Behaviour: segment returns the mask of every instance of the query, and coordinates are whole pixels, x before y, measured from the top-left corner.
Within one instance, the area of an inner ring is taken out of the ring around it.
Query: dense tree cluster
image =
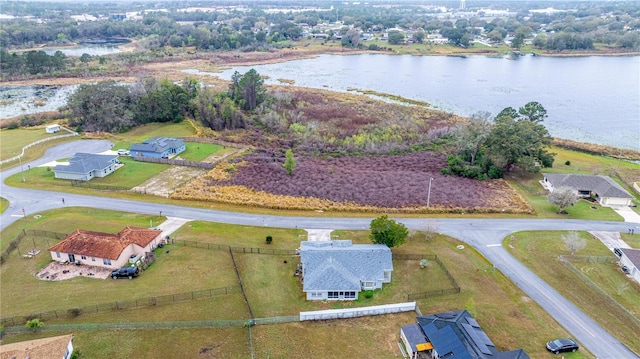
[[[488,114],[484,113],[475,115],[466,123],[459,125],[454,134],[455,154],[450,156],[447,161],[448,167],[442,169],[442,173],[478,179],[495,178],[501,178],[505,172],[517,167],[527,172],[537,172],[540,168],[553,166],[554,154],[545,151],[552,141],[547,129],[542,123],[547,114],[543,106],[537,102],[530,102],[517,110],[510,107],[504,109],[491,121]]]
[[[153,122],[179,122],[187,115],[191,115],[193,111],[191,101],[196,94],[193,80],[188,80],[181,85],[174,84],[167,80],[159,81],[152,78],[146,78],[131,86],[117,83],[111,80],[90,84],[81,85],[76,92],[69,97],[67,104],[70,114],[69,124],[82,131],[93,132],[99,131],[112,132],[122,132],[138,125]]]

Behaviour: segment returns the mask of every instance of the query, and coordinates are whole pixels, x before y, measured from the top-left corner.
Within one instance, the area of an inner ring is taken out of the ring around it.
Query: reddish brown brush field
[[[339,203],[349,202],[368,207],[405,209],[427,206],[429,178],[433,178],[429,205],[435,209],[444,210],[523,213],[532,210],[521,197],[502,180],[481,181],[442,175],[439,170],[445,165],[445,158],[439,154],[424,152],[393,156],[345,156],[337,158],[323,159],[304,157],[297,158],[297,167],[290,177],[282,167],[283,159],[265,151],[255,154],[245,156],[243,165],[238,167],[231,178],[218,180],[209,177],[205,187],[214,191],[217,186],[238,186],[282,196],[319,198]]]

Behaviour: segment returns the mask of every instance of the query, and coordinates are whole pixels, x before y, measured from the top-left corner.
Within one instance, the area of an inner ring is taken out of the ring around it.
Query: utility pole
[[[427,207],[430,207],[430,200],[431,188],[433,177],[430,177],[429,182],[428,190]]]
[[[22,161],[21,160],[21,156],[19,156],[20,168],[21,168],[22,182],[25,182],[25,177],[23,169]]]

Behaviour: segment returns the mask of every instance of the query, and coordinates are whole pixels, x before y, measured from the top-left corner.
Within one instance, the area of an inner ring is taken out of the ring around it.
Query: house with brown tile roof
[[[116,234],[87,231],[78,229],[56,244],[48,249],[54,261],[80,262],[81,264],[111,268],[119,268],[127,264],[130,257],[150,252],[157,247],[161,240],[161,231],[154,229],[145,229],[126,226],[123,230]]]
[[[10,344],[4,344],[0,346],[0,359],[26,358],[35,359],[45,359],[56,358],[69,359],[73,352],[73,334],[40,339],[29,340]]]

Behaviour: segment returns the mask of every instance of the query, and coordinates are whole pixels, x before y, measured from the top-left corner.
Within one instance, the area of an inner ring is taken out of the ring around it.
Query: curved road
[[[434,219],[402,218],[398,220],[411,229],[420,229],[435,221],[439,232],[455,237],[474,247],[552,316],[574,337],[599,358],[623,359],[640,357],[629,349],[508,253],[501,245],[502,239],[511,233],[524,230],[575,230],[621,232],[628,230],[624,222],[589,221],[581,220],[518,219],[450,219],[442,218]],[[10,187],[4,184],[6,177],[20,172],[20,166],[0,173],[0,195],[10,201],[10,206],[0,217],[0,228],[5,228],[23,216],[23,207],[26,215],[62,207],[62,197],[66,206],[80,206],[148,214],[158,214],[161,210],[163,215],[190,219],[246,225],[292,228],[342,229],[368,229],[372,218],[323,218],[274,216],[221,211],[72,194]],[[108,140],[81,140],[56,146],[48,150],[43,157],[24,166],[34,167],[57,159],[70,157],[77,152],[99,153],[108,150],[113,146]]]

